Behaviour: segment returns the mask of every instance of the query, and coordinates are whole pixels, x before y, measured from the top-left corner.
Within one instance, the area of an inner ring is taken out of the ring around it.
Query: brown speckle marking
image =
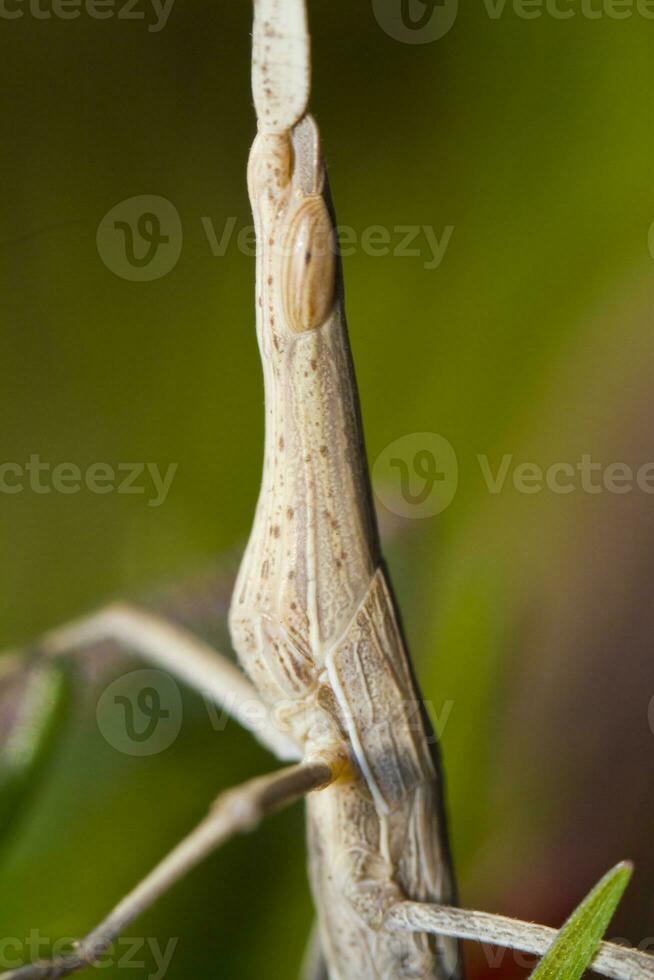
[[[287,510],[287,516],[289,520],[294,518],[294,510],[291,506]]]

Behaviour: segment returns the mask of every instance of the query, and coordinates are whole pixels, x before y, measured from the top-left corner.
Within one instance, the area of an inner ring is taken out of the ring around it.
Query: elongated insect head
[[[258,237],[258,311],[260,336],[267,351],[269,338],[275,350],[284,349],[293,336],[320,328],[328,322],[335,308],[337,271],[336,242],[333,220],[324,195],[325,181],[317,128],[311,116],[304,116],[289,134],[258,133],[251,153],[248,174],[249,188]]]

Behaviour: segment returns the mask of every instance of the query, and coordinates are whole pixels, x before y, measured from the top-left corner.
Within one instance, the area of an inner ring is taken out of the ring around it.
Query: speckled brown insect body
[[[255,95],[260,123],[249,164],[249,187],[257,234],[257,332],[264,373],[266,434],[262,485],[253,528],[234,593],[230,617],[231,634],[240,659],[281,728],[290,734],[305,759],[324,758],[341,774],[331,786],[308,799],[309,864],[323,950],[331,980],[425,978],[443,980],[457,975],[457,942],[418,934],[395,935],[383,927],[388,907],[404,899],[451,903],[453,886],[443,826],[440,777],[430,728],[424,717],[381,560],[344,314],[340,264],[336,252],[334,223],[315,121],[302,111],[296,121],[286,112],[271,68],[254,63]],[[258,27],[255,18],[255,54],[267,58],[265,39],[277,36],[265,13],[279,5],[271,0],[260,3]]]

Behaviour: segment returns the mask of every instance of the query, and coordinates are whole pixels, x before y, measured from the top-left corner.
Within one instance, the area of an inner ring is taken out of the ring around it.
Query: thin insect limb
[[[238,668],[192,632],[159,616],[127,603],[114,603],[91,615],[44,634],[32,648],[45,658],[61,657],[106,641],[111,641],[134,651],[150,662],[167,671],[223,708],[278,758],[285,761],[296,761],[301,756],[295,743],[277,728],[253,686]],[[17,654],[11,653],[0,661],[0,681],[22,662]],[[262,710],[252,711],[256,705]]]
[[[316,921],[312,928],[307,944],[300,973],[300,980],[329,980],[326,962],[323,953],[318,924]]]
[[[491,944],[541,956],[548,950],[557,935],[556,929],[532,923],[528,923],[502,916],[444,906],[405,902],[393,907],[386,916],[385,926],[393,931],[426,932]],[[641,951],[606,942],[602,942],[590,968],[594,971],[614,980],[652,980],[654,976],[654,957]]]
[[[222,793],[217,799],[205,819],[178,845],[115,907],[111,913],[78,944],[73,954],[49,961],[40,961],[0,974],[0,980],[43,980],[67,976],[99,962],[104,954],[126,929],[144,912],[215,850],[236,834],[254,831],[265,817],[289,805],[309,793],[326,787],[334,779],[332,768],[325,762],[310,762],[290,767],[269,775],[257,778]]]

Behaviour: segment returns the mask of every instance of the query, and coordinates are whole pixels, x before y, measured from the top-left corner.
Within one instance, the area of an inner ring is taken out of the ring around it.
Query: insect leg
[[[105,642],[112,642],[137,653],[149,662],[166,671],[202,694],[226,711],[277,757],[284,760],[296,760],[300,754],[294,743],[276,727],[266,710],[253,712],[252,707],[261,703],[258,693],[237,667],[192,632],[138,606],[125,603],[114,603],[88,616],[44,634],[32,648],[38,655],[48,658],[62,657]],[[8,669],[17,667],[21,659],[10,654],[7,661]]]
[[[305,796],[328,785],[334,777],[330,768],[322,764],[299,764],[253,780],[225,792],[217,799],[208,815],[134,888],[120,901],[103,921],[75,946],[71,954],[49,961],[42,960],[1,974],[0,980],[51,980],[75,973],[87,966],[99,964],[104,954],[128,927],[163,895],[219,847],[236,834],[252,831],[269,815]]]

